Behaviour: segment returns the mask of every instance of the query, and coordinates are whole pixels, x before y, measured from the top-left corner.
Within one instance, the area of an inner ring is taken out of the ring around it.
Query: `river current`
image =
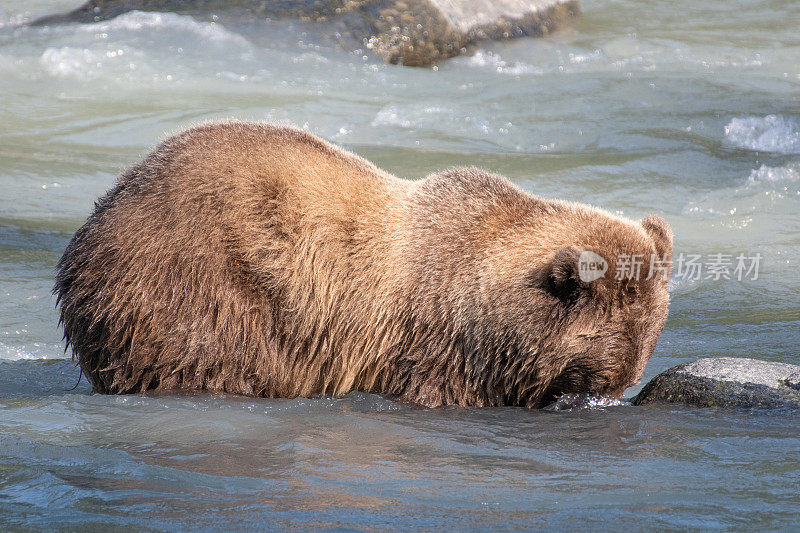
[[[634,219],[656,212],[673,225],[676,256],[697,257],[705,269],[699,276],[677,271],[671,280],[671,315],[641,383],[671,366],[705,356],[751,357],[800,365],[800,3],[785,0],[728,2],[585,0],[577,24],[550,37],[482,44],[466,54],[426,70],[386,65],[360,49],[343,48],[313,24],[134,11],[102,23],[28,27],[34,17],[75,8],[80,2],[61,0],[5,0],[0,7],[0,527],[21,530],[319,528],[392,529],[475,528],[679,530],[792,529],[800,522],[800,417],[796,413],[703,409],[681,406],[595,406],[564,411],[510,409],[418,409],[374,395],[285,400],[200,395],[112,397],[93,395],[64,350],[51,291],[55,264],[71,236],[121,170],[139,159],[167,133],[204,120],[226,117],[284,122],[304,127],[367,158],[399,176],[414,179],[454,165],[475,165],[503,174],[533,194],[590,203]],[[740,256],[759,259],[758,270],[740,278],[709,265]]]

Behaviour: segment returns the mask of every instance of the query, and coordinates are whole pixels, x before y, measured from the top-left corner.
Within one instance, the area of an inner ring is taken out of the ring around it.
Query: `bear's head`
[[[625,389],[639,381],[665,323],[669,300],[667,289],[672,257],[672,232],[666,221],[652,214],[638,223],[619,218],[599,210],[568,204],[549,219],[559,221],[554,227],[547,223],[532,235],[523,230],[502,246],[506,251],[511,242],[518,243],[509,253],[497,255],[488,275],[496,277],[485,285],[495,285],[491,306],[498,334],[511,345],[503,390],[516,396],[510,403],[542,407],[564,393],[583,393],[620,398]]]
[[[455,360],[462,368],[469,387],[491,404],[542,407],[566,392],[618,397],[640,379],[664,325],[669,301],[667,288],[672,256],[672,232],[667,222],[654,214],[636,222],[587,205],[539,198],[519,189],[504,178],[473,168],[458,168],[427,177],[415,193],[414,244],[410,258],[420,301],[426,322],[450,324],[449,345],[460,345]]]

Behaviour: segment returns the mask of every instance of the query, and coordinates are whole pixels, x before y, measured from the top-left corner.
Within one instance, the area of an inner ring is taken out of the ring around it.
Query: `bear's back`
[[[312,342],[326,343],[337,327],[332,305],[365,315],[365,323],[373,322],[380,310],[371,304],[372,287],[383,294],[400,285],[387,272],[402,231],[396,220],[405,209],[406,182],[383,172],[367,162],[301,130],[265,124],[232,122],[201,125],[164,141],[147,158],[124,173],[73,238],[59,264],[56,285],[65,333],[98,391],[118,393],[152,389],[201,388],[245,394],[291,396],[312,394],[359,379],[359,374],[336,374],[333,382],[324,381],[318,365],[329,364],[327,358],[279,357],[289,346]]]

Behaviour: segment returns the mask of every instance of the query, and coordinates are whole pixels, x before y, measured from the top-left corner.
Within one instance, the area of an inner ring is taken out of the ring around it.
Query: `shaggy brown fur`
[[[201,125],[166,140],[141,163],[125,172],[73,238],[59,263],[56,287],[66,340],[98,393],[131,393],[150,390],[206,390],[267,397],[289,397],[371,391],[426,405],[498,406],[507,405],[538,407],[564,392],[585,392],[618,396],[640,378],[668,314],[666,279],[614,280],[617,254],[672,255],[672,236],[668,224],[654,215],[636,223],[584,205],[533,197],[502,177],[471,168],[452,169],[413,183],[396,177],[302,130],[266,124],[228,122]],[[593,250],[610,261],[607,277],[585,284],[577,274],[579,250]],[[647,278],[647,259],[641,273]]]

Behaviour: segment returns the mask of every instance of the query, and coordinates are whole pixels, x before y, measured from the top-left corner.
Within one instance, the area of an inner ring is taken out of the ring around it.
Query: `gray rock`
[[[370,6],[372,29],[366,45],[385,61],[413,66],[427,66],[465,52],[467,46],[480,41],[509,39],[524,36],[544,36],[572,20],[578,13],[578,0],[407,0],[382,2]]]
[[[652,379],[632,401],[635,406],[656,402],[683,403],[698,406],[761,408],[800,408],[800,366],[745,358],[720,357],[702,359],[670,368]]]
[[[86,4],[69,13],[44,17],[32,23],[38,25],[66,22],[94,22],[111,18],[131,10],[176,12],[186,14],[205,14],[215,11],[229,11],[246,12],[261,18],[292,18],[308,21],[322,22],[341,19],[351,36],[389,63],[413,66],[428,66],[465,52],[468,46],[484,40],[500,40],[528,36],[544,36],[570,22],[578,13],[578,0],[230,0],[89,0]]]

